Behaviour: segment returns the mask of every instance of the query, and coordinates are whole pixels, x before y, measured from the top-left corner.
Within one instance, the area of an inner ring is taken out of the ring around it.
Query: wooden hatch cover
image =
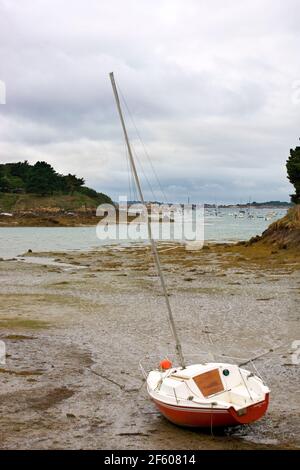
[[[208,371],[194,377],[192,378],[203,395],[205,397],[224,391],[224,387],[222,383],[218,369],[215,369]]]

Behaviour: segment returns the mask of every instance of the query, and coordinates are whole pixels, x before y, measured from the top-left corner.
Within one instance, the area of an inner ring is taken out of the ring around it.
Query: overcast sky
[[[0,79],[6,83],[6,105],[0,105],[0,162],[46,160],[62,173],[70,172],[84,177],[87,185],[109,194],[115,199],[128,191],[128,177],[125,148],[108,74],[114,72],[168,200],[183,203],[189,195],[192,202],[244,202],[250,199],[260,201],[273,199],[288,200],[292,189],[286,178],[285,163],[290,148],[298,145],[300,116],[300,2],[296,0],[91,0],[0,0]],[[129,132],[144,172],[155,190],[155,196],[162,197],[132,123],[128,120]],[[152,197],[148,184],[142,177],[147,199]]]

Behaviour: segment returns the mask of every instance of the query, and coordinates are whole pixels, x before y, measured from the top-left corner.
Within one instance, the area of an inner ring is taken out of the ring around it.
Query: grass
[[[296,206],[291,208],[287,213],[286,216],[271,224],[270,228],[273,227],[278,229],[285,228],[292,229],[292,230],[296,229],[300,229],[300,205],[296,205]]]
[[[253,244],[257,245],[262,244],[268,245],[273,247],[273,251],[277,250],[295,248],[299,250],[300,242],[300,205],[296,205],[290,209],[284,217],[276,221],[269,226],[262,235],[261,237],[257,236],[252,238],[247,244],[249,245]]]
[[[285,249],[276,249],[271,245],[260,242],[252,244],[213,244],[199,251],[187,251],[183,245],[171,244],[171,249],[166,250],[159,243],[158,247],[164,272],[183,275],[187,279],[199,279],[199,277],[212,274],[219,277],[224,277],[233,271],[239,274],[254,273],[278,271],[285,272],[293,272],[300,268],[300,251],[298,246]],[[128,275],[142,273],[150,277],[157,275],[153,258],[149,247],[145,246],[128,247],[115,254],[109,250],[101,252],[101,256],[96,252],[82,253],[79,258],[82,264],[90,264],[91,271],[111,271],[121,276],[124,272]],[[57,253],[61,260],[65,262],[74,262],[74,253],[67,254]],[[184,283],[188,286],[188,280]]]
[[[4,328],[8,328],[14,329],[18,328],[25,329],[40,329],[47,328],[49,327],[49,323],[45,321],[27,319],[17,318],[8,318],[6,319],[0,319],[0,327]]]
[[[19,195],[15,194],[0,193],[0,210],[3,211],[11,211],[12,209],[15,205],[19,197]]]
[[[100,202],[96,199],[90,198],[84,194],[75,192],[74,195],[63,195],[41,196],[30,194],[19,194],[1,193],[0,191],[0,210],[5,211],[25,211],[43,209],[60,209],[68,211],[89,208],[96,208]]]

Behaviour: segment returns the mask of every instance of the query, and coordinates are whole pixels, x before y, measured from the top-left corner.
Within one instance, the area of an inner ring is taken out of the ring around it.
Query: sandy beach
[[[157,411],[148,398],[138,361],[145,359],[144,364],[167,356],[172,357],[174,350],[166,316],[165,307],[150,250],[145,246],[123,248],[108,247],[86,252],[50,253],[33,253],[23,258],[29,261],[8,260],[0,262],[0,314],[1,338],[6,344],[6,364],[1,366],[0,445],[1,449],[84,449],[221,449],[300,448],[300,433],[297,424],[299,417],[299,366],[292,364],[292,342],[300,338],[299,325],[300,257],[297,251],[265,249],[265,253],[245,246],[212,246],[196,252],[186,251],[183,247],[164,244],[159,247],[167,279],[171,302],[186,356],[194,358],[202,351],[212,351],[216,354],[226,354],[242,358],[258,358],[253,362],[271,389],[271,401],[268,413],[262,420],[249,426],[221,430],[185,430],[170,424]]]

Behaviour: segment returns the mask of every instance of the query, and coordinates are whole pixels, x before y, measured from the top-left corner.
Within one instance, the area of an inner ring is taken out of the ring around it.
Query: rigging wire
[[[150,157],[148,152],[143,141],[136,125],[133,117],[132,114],[129,114],[130,118],[132,122],[136,132],[139,140],[141,144],[145,155],[153,173],[157,183],[162,195],[163,202],[166,203],[167,199],[156,171]],[[125,101],[125,105],[127,109],[128,113],[130,113],[130,111]]]
[[[148,185],[154,201],[157,199],[154,191],[149,179],[144,171],[142,164],[133,146],[132,145],[134,155],[142,174],[146,181]]]
[[[120,84],[117,84],[120,94],[121,97],[128,114],[131,121],[134,127],[135,131],[143,149],[144,153],[153,173],[161,193],[163,197],[163,202],[166,203],[167,201],[166,195],[163,189],[162,185],[156,172],[148,152],[139,132],[134,120],[133,116],[130,110],[126,100],[123,94],[119,85]],[[139,165],[142,171],[143,175],[144,175],[149,186],[151,192],[154,197],[154,200],[158,200],[158,199],[155,195],[151,185],[148,178],[146,177],[140,161],[139,160]],[[138,160],[138,158],[135,149],[134,151],[135,155]]]
[[[129,199],[130,201],[132,196],[131,191],[131,176],[132,172],[130,170],[128,151],[127,148],[126,143],[124,143],[124,151],[126,159],[127,173],[128,181]]]
[[[152,235],[151,226],[150,220],[148,216],[147,219],[147,224],[149,241],[151,242],[151,246],[158,273],[160,278],[162,290],[164,294],[167,308],[168,312],[168,317],[171,330],[175,340],[176,346],[175,348],[178,355],[181,367],[185,369],[185,362],[180,341],[177,332],[171,307],[169,300],[164,278],[159,257],[154,239]],[[135,161],[133,157],[128,135],[120,103],[119,97],[115,80],[113,72],[110,73],[110,78],[117,107],[121,123],[123,130],[125,140],[128,148],[128,152],[130,159],[132,170],[134,174],[136,184],[139,196],[142,202],[145,203],[143,193],[140,185],[140,181],[136,169]],[[148,209],[147,212],[148,215]]]

